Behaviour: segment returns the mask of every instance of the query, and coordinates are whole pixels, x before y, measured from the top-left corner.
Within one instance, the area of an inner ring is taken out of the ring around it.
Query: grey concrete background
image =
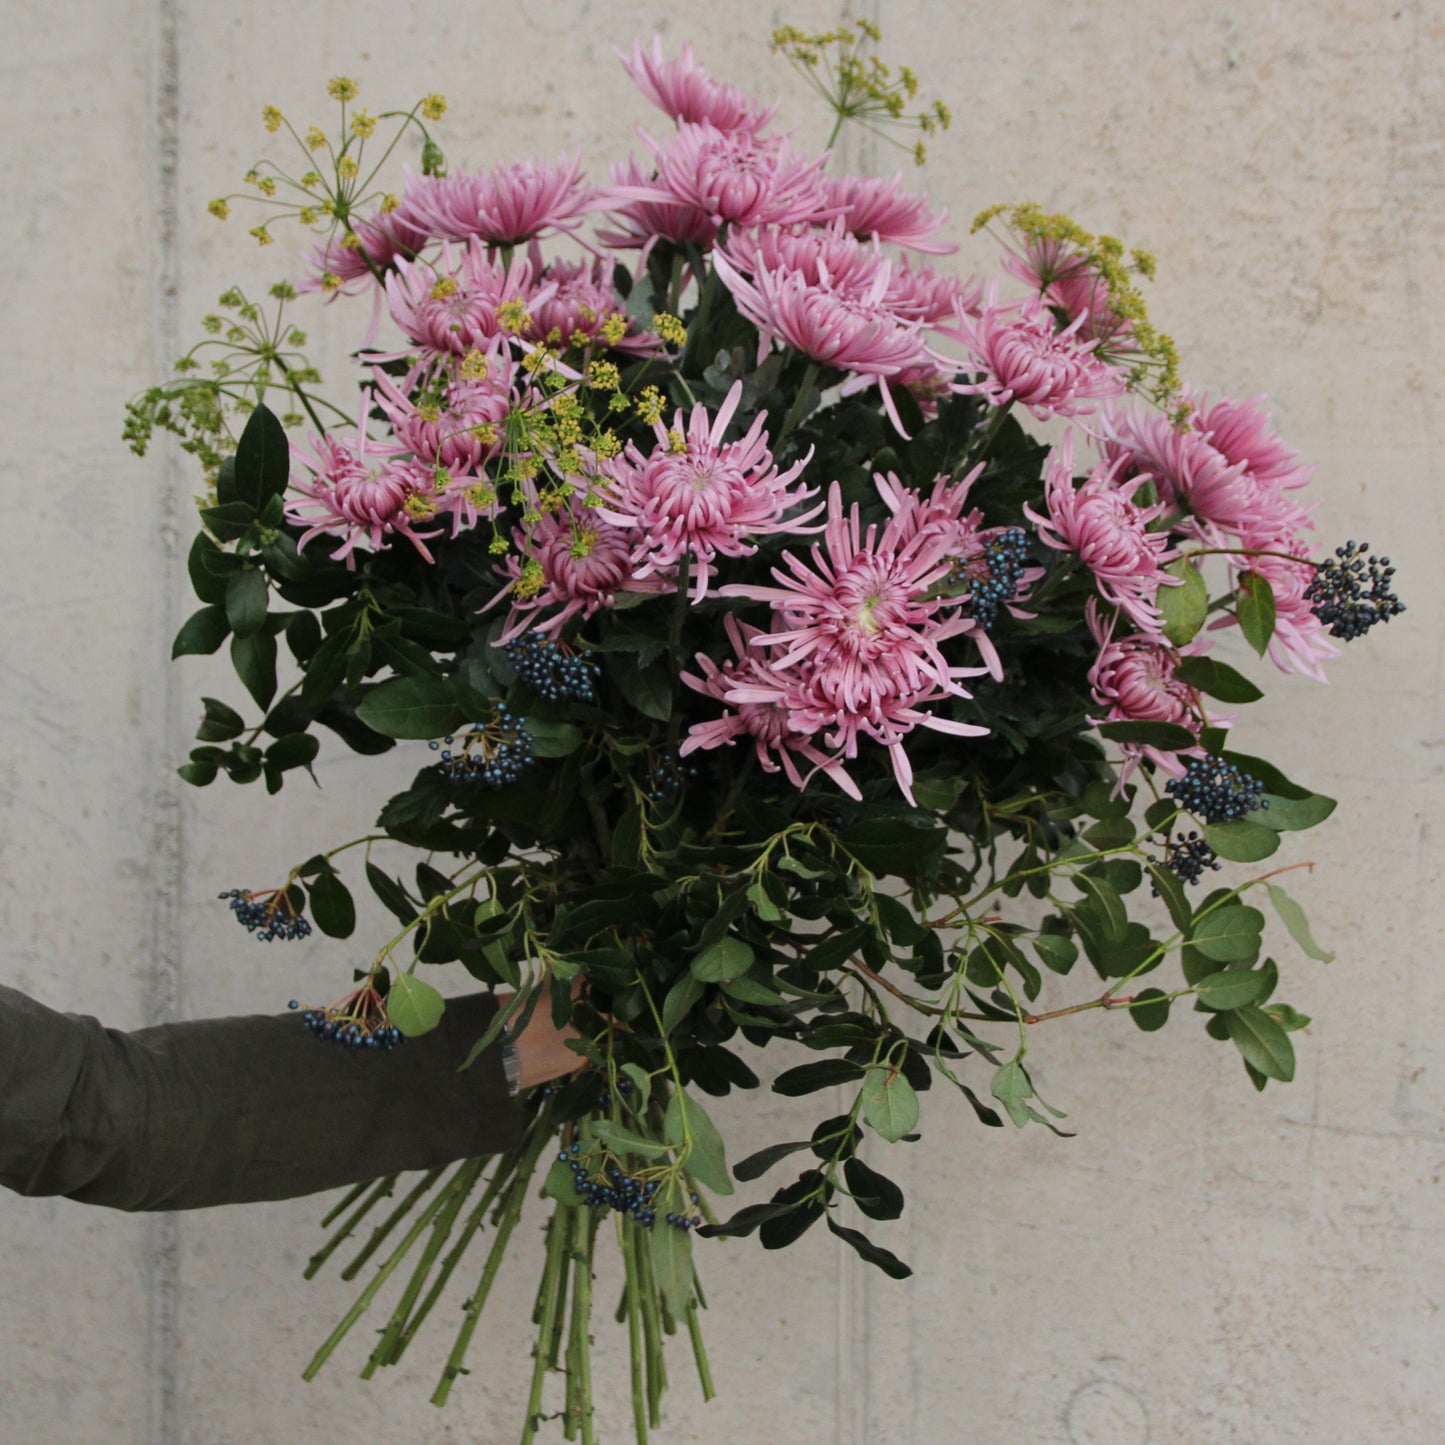
[[[703,1408],[681,1358],[661,1440],[1091,1445],[1289,1445],[1445,1439],[1445,1135],[1439,920],[1441,763],[1440,230],[1445,10],[1421,0],[960,4],[879,0],[889,56],[912,64],[957,115],[917,182],[961,224],[990,201],[1034,198],[1159,254],[1155,315],[1180,341],[1189,378],[1220,393],[1269,393],[1280,430],[1317,462],[1320,532],[1389,544],[1411,611],[1338,661],[1330,688],[1282,678],[1247,723],[1250,738],[1344,806],[1306,846],[1319,869],[1293,886],[1339,959],[1329,969],[1289,956],[1287,997],[1312,1015],[1296,1084],[1255,1096],[1234,1059],[1183,1021],[1147,1037],[1119,1017],[1083,1016],[1036,1040],[1039,1081],[1081,1132],[984,1134],[939,1091],[925,1099],[927,1145],[889,1157],[911,1200],[888,1241],[919,1268],[906,1285],[861,1272],[820,1233],[779,1258],[739,1242],[706,1250],[718,1402]],[[280,275],[292,259],[284,242],[262,255],[203,211],[261,149],[260,104],[324,116],[323,79],[350,72],[375,106],[440,89],[453,101],[444,143],[467,162],[576,149],[599,174],[651,115],[608,51],[661,28],[673,46],[690,37],[715,75],[788,98],[785,114],[809,144],[826,132],[764,37],[776,21],[828,22],[831,4],[718,8],[590,0],[488,10],[450,0],[221,6],[172,0],[89,0],[49,7],[6,0],[0,118],[5,519],[0,562],[0,919],[11,983],[120,1025],[279,1004],[332,989],[349,964],[326,942],[256,955],[213,897],[369,819],[387,784],[374,766],[327,751],[319,794],[295,787],[276,808],[256,789],[184,793],[174,777],[215,669],[166,661],[172,628],[190,607],[182,563],[195,480],[164,446],[137,462],[117,439],[124,400],[165,369],[224,283]],[[309,1387],[297,1372],[351,1296],[335,1279],[301,1283],[321,1207],[316,1201],[148,1220],[7,1197],[0,1293],[0,1436],[9,1442],[240,1442],[294,1439],[510,1440],[518,1417],[529,1263],[515,1261],[473,1350],[473,1373],[444,1414],[426,1405],[445,1329],[390,1378],[359,1385],[360,1342]],[[719,1111],[730,1127],[785,1138],[790,1108],[765,1094]],[[623,1422],[617,1340],[602,1330],[606,1414]],[[337,307],[309,328],[333,351],[359,318]],[[887,152],[850,141],[849,162],[892,172]]]

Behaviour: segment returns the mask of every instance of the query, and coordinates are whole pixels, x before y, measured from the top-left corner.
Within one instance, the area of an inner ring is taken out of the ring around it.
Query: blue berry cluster
[[[295,913],[293,907],[283,891],[274,891],[265,902],[247,890],[233,888],[217,895],[221,900],[229,900],[230,907],[238,921],[262,943],[277,940],[287,941],[308,936],[313,932],[310,922],[304,917]]]
[[[1198,883],[1206,869],[1218,870],[1221,865],[1215,852],[1197,832],[1192,831],[1174,838],[1166,840],[1163,864],[1186,884]]]
[[[306,1029],[319,1039],[340,1044],[346,1048],[388,1051],[405,1042],[405,1038],[395,1026],[385,1022],[377,1023],[333,1010],[312,1008],[302,1012],[301,1019]],[[287,1006],[294,1011],[300,1005],[293,999]]]
[[[668,749],[655,759],[645,781],[646,795],[652,802],[668,802],[677,799],[700,775],[698,766],[681,758],[676,749]]]
[[[1170,781],[1166,791],[1186,809],[1210,824],[1217,824],[1237,819],[1269,803],[1262,797],[1263,787],[1257,780],[1217,756],[1208,754],[1190,760],[1184,776]]]
[[[595,701],[595,687],[600,675],[599,665],[585,654],[575,653],[563,642],[528,633],[503,647],[521,685],[545,701],[590,703]]]
[[[1391,586],[1395,572],[1388,557],[1368,554],[1369,544],[1351,541],[1336,549],[1333,557],[1320,564],[1304,593],[1314,614],[1329,630],[1332,636],[1349,641],[1361,636],[1377,623],[1386,621],[1405,610]]]
[[[570,1147],[559,1152],[558,1159],[572,1168],[575,1186],[584,1203],[599,1210],[612,1209],[629,1216],[642,1227],[653,1227],[657,1216],[653,1199],[659,1187],[659,1180],[643,1180],[628,1174],[614,1163],[606,1166],[602,1178],[592,1178],[580,1158],[580,1144],[574,1142]],[[688,1230],[703,1223],[701,1216],[670,1213],[664,1216],[666,1224]],[[697,1204],[697,1196],[692,1194],[692,1202]]]
[[[996,622],[999,609],[1016,594],[1028,560],[1027,535],[1021,527],[1010,527],[1002,530],[986,542],[981,553],[966,564],[966,573],[971,583],[970,594],[973,616],[982,628],[989,631]]]
[[[452,781],[466,783],[479,782],[490,788],[498,789],[517,781],[534,758],[534,741],[523,722],[500,704],[489,723],[475,725],[467,732],[429,743],[430,749],[440,752],[441,771]]]

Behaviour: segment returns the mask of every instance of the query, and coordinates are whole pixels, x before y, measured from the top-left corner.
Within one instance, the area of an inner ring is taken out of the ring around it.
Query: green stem
[[[311,1256],[304,1273],[306,1279],[313,1278],[334,1252],[352,1233],[363,1217],[383,1198],[392,1192],[397,1176],[390,1175],[376,1182],[374,1186],[363,1184],[358,1189],[370,1189],[370,1193],[330,1240]],[[323,1223],[323,1227],[331,1222],[341,1208],[354,1199],[357,1191],[353,1191],[340,1206],[329,1213]]]
[[[573,1397],[576,1423],[580,1426],[582,1445],[595,1445],[596,1438],[593,1429],[594,1412],[591,1381],[590,1336],[592,1305],[591,1291],[594,1247],[598,1218],[594,1210],[578,1208],[573,1215],[574,1276],[568,1358],[569,1385],[575,1382]],[[569,1424],[574,1416],[569,1410]]]
[[[373,1352],[362,1371],[362,1379],[369,1379],[379,1366],[394,1363],[398,1356],[397,1346],[406,1322],[445,1242],[449,1238],[457,1217],[480,1175],[484,1160],[475,1158],[463,1162],[443,1191],[444,1203],[436,1216],[426,1247]]]
[[[620,1240],[623,1251],[625,1275],[624,1295],[628,1328],[630,1377],[634,1416],[634,1426],[637,1445],[648,1445],[648,1424],[641,1297],[641,1277],[638,1253],[640,1246],[640,1231],[630,1220],[619,1220]]]
[[[701,1331],[697,1302],[690,1302],[687,1311],[687,1323],[704,1400],[711,1401],[716,1393],[712,1378],[708,1359]]]
[[[810,396],[813,392],[816,380],[821,368],[819,363],[810,360],[807,364],[802,383],[786,415],[781,429],[771,446],[774,457],[781,457],[784,445],[794,429],[802,420]]]
[[[341,1278],[349,1281],[355,1279],[361,1268],[375,1252],[399,1222],[408,1214],[442,1174],[442,1169],[435,1169],[428,1172],[383,1222],[374,1229],[371,1238],[361,1251],[341,1272]]]
[[[463,1372],[463,1361],[499,1268],[512,1233],[519,1221],[539,1155],[551,1137],[550,1117],[544,1112],[536,1117],[530,1127],[533,1136],[522,1145],[512,1183],[507,1193],[504,1211],[497,1225],[497,1231],[476,1289],[465,1305],[463,1322],[431,1399],[432,1403],[439,1407],[445,1404],[455,1379]]]
[[[558,1204],[547,1226],[546,1255],[540,1291],[543,1308],[537,1339],[533,1350],[534,1364],[521,1445],[532,1445],[542,1418],[542,1396],[548,1365],[548,1354],[554,1318],[558,1305],[558,1287],[566,1244],[568,1206]]]

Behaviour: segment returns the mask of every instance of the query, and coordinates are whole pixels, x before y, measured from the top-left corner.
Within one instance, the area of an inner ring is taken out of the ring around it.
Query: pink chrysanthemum
[[[817,728],[816,708],[801,679],[771,665],[752,641],[762,633],[730,614],[723,623],[737,656],[718,664],[702,653],[696,659],[700,675],[683,672],[680,679],[695,690],[735,709],[715,719],[693,725],[678,751],[681,755],[733,744],[740,738],[752,738],[759,764],[768,772],[783,771],[793,785],[802,790],[813,772],[822,771],[852,798],[862,796],[840,759],[825,754],[811,740]],[[798,770],[798,757],[811,766],[807,775]]]
[[[356,220],[353,229],[360,245],[349,246],[336,239],[316,248],[309,260],[307,271],[298,287],[302,293],[325,289],[328,277],[334,277],[340,284],[331,283],[332,291],[351,292],[361,288],[356,283],[373,281],[377,273],[385,273],[399,261],[414,259],[432,239],[430,232],[407,213],[399,209],[388,213],[378,212],[373,218]]]
[[[1051,452],[1045,468],[1045,497],[1048,513],[1043,517],[1026,506],[1024,514],[1037,524],[1039,535],[1048,546],[1076,553],[1094,576],[1100,594],[1147,634],[1158,635],[1162,622],[1155,600],[1160,585],[1176,585],[1161,569],[1173,556],[1166,533],[1149,531],[1149,524],[1165,512],[1165,503],[1143,508],[1132,499],[1144,480],[1118,481],[1119,463],[1100,463],[1077,489],[1073,479],[1073,433]]]
[[[1236,586],[1247,573],[1256,573],[1268,582],[1273,593],[1276,613],[1274,630],[1267,650],[1271,661],[1282,671],[1300,673],[1322,683],[1328,681],[1323,664],[1338,655],[1339,650],[1314,612],[1312,601],[1303,594],[1316,573],[1308,558],[1309,549],[1302,542],[1286,538],[1272,539],[1262,536],[1251,543],[1261,554],[1229,559]],[[1300,560],[1294,561],[1272,553],[1287,553]]]
[[[1160,640],[1133,633],[1118,639],[1113,638],[1113,619],[1103,621],[1095,598],[1086,603],[1086,620],[1100,652],[1088,674],[1092,695],[1101,715],[1090,720],[1095,724],[1120,721],[1164,722],[1181,726],[1198,736],[1202,723],[1195,691],[1175,676],[1181,653]],[[1134,743],[1119,744],[1125,760],[1115,792],[1119,790],[1143,757],[1171,776],[1182,776],[1186,766],[1183,759],[1203,751],[1197,748],[1172,752]],[[1203,649],[1192,646],[1192,653]]]
[[[983,396],[991,405],[1004,406],[1017,401],[1038,420],[1083,415],[1095,410],[1100,399],[1120,395],[1126,390],[1124,376],[1094,355],[1098,342],[1079,340],[1080,317],[1059,329],[1052,314],[1036,296],[1021,304],[996,305],[991,299],[975,322],[960,315],[951,331],[965,342],[983,372],[982,380],[957,388]]]
[[[714,259],[715,270],[732,294],[739,311],[759,329],[759,359],[778,338],[819,363],[855,373],[858,388],[877,377],[892,421],[903,432],[886,378],[944,361],[927,347],[922,322],[902,317],[886,300],[893,273],[888,261],[876,260],[869,288],[853,287],[846,292],[828,289],[827,283],[810,282],[804,273],[787,269],[771,270],[756,266],[750,281],[719,252]]]
[[[488,606],[507,600],[512,607],[499,642],[506,642],[530,629],[544,635],[559,633],[575,616],[585,618],[613,606],[618,592],[664,593],[676,590],[673,580],[660,577],[634,578],[631,558],[635,538],[585,505],[575,502],[561,509],[547,512],[528,528],[513,531],[515,549],[503,568],[510,582]],[[551,614],[538,623],[534,615],[543,610]]]
[[[436,468],[403,454],[396,441],[377,441],[367,436],[364,429],[370,398],[365,398],[355,435],[343,437],[328,433],[311,436],[309,447],[292,443],[291,454],[310,475],[292,480],[291,485],[305,499],[287,501],[287,519],[307,529],[297,541],[298,551],[322,534],[341,539],[331,556],[355,567],[355,551],[364,542],[375,551],[387,549],[393,536],[403,536],[428,563],[434,560],[423,540],[440,534],[439,526],[419,531],[419,526],[438,516]]]
[[[1211,406],[1205,397],[1194,403],[1192,419],[1194,427],[1231,465],[1243,465],[1258,484],[1283,491],[1293,490],[1307,485],[1313,475],[1314,467],[1301,463],[1299,454],[1287,446],[1277,435],[1265,409],[1267,398],[1260,396],[1247,401],[1224,398]]]
[[[1001,260],[1005,269],[1029,286],[1047,306],[1060,310],[1071,322],[1079,322],[1083,339],[1096,341],[1113,358],[1138,350],[1131,323],[1113,311],[1108,284],[1094,267],[1067,242],[1052,240],[1029,241],[1024,257],[1007,251]]]
[[[400,261],[387,279],[386,290],[392,318],[411,342],[428,350],[462,356],[475,349],[487,350],[489,343],[503,332],[499,311],[509,303],[519,304],[524,310],[547,303],[555,293],[555,285],[535,285],[531,266],[523,256],[514,257],[508,267],[490,258],[481,242],[474,240],[465,247],[458,262],[448,252],[437,265]]]
[[[574,233],[584,215],[594,208],[594,196],[582,178],[579,156],[550,165],[528,160],[498,166],[487,172],[436,177],[409,177],[402,210],[440,239],[464,242],[474,238],[486,244],[514,246],[555,232]]]
[[[551,293],[540,299],[535,294],[528,302],[529,323],[521,332],[525,339],[564,348],[589,344],[597,340],[610,317],[621,314],[615,293],[600,257],[588,263],[554,259],[544,265],[540,248],[534,242],[528,253],[540,287]],[[609,345],[625,350],[646,350],[656,348],[656,338],[634,332]]]
[[[822,209],[822,160],[809,161],[791,154],[784,137],[758,137],[744,131],[723,131],[712,125],[683,123],[665,146],[641,134],[654,154],[657,171],[656,181],[636,187],[614,186],[611,193],[616,199],[677,204],[700,210],[716,222],[729,222],[738,225],[786,225],[812,218]]]
[[[653,183],[631,157],[625,167],[614,163],[611,167],[612,187],[603,194],[601,203],[618,230],[598,230],[596,238],[599,244],[614,249],[637,249],[641,250],[640,266],[644,268],[653,247],[660,241],[696,245],[701,253],[711,250],[718,232],[718,222],[704,209],[668,198],[658,198]]]
[[[664,57],[661,36],[654,36],[650,54],[637,41],[631,58],[615,51],[628,75],[651,103],[680,123],[710,124],[720,130],[757,133],[771,120],[781,102],[768,107],[731,85],[713,80],[694,59],[691,44],[684,44],[679,59],[668,60]]]
[[[857,505],[845,515],[837,482],[830,486],[823,544],[811,546],[812,569],[792,551],[783,556],[787,570],[773,569],[778,586],[735,584],[722,588],[720,594],[766,602],[782,613],[785,625],[758,643],[781,651],[775,665],[786,668],[810,658],[840,706],[864,711],[879,698],[904,696],[935,688],[960,696],[966,695],[955,679],[970,673],[946,661],[938,644],[967,629],[963,618],[941,616],[945,603],[926,594],[951,568],[945,534],[929,529],[905,538],[905,529],[893,518],[882,528],[862,529]]]
[[[1308,512],[1288,498],[1276,476],[1252,474],[1245,454],[1232,459],[1204,433],[1189,426],[1180,428],[1162,414],[1111,405],[1104,410],[1101,429],[1106,457],[1128,470],[1151,476],[1163,501],[1187,513],[1177,529],[1212,545],[1223,545],[1229,536],[1288,535],[1309,523]]]
[[[958,244],[931,240],[947,220],[947,210],[933,214],[924,198],[899,191],[903,177],[900,171],[889,183],[877,178],[848,175],[825,179],[824,213],[827,218],[839,217],[845,230],[860,239],[899,246],[923,253],[942,255],[957,252]]]
[[[596,511],[603,519],[634,534],[634,577],[642,578],[678,567],[685,557],[690,559],[694,603],[705,597],[715,557],[745,557],[757,552],[754,538],[771,534],[804,532],[823,505],[785,521],[784,513],[817,495],[815,488],[789,487],[804,468],[812,452],[782,473],[775,466],[763,425],[767,413],[758,413],[745,435],[732,443],[722,441],[743,394],[743,383],[737,381],[712,420],[703,404],[695,406],[684,431],[683,412],[677,411],[671,434],[659,419],[655,429],[658,444],[646,457],[633,443],[612,463],[610,480],[602,489]]]
[[[518,367],[504,346],[495,344],[487,356],[487,376],[474,380],[456,376],[437,387],[434,400],[418,403],[415,396],[425,368],[416,366],[399,384],[379,367],[375,372],[376,402],[386,416],[396,443],[425,463],[443,466],[460,476],[476,474],[485,462],[499,454],[502,445],[500,424],[514,405],[512,389]],[[485,439],[488,427],[498,434],[492,439]]]

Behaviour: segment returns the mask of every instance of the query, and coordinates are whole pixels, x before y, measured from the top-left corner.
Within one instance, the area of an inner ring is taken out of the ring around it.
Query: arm
[[[390,1052],[361,1054],[317,1041],[294,1015],[237,1017],[164,1025],[127,1034],[103,1028],[95,1019],[55,1012],[11,989],[0,987],[0,1183],[27,1195],[57,1195],[127,1210],[164,1210],[292,1197],[387,1174],[513,1148],[524,1121],[505,1084],[499,1046],[486,1050],[468,1070],[460,1068],[496,1008],[483,994],[451,1000],[439,1028]],[[565,1072],[580,1063],[545,1022],[516,1041],[522,1086]]]

